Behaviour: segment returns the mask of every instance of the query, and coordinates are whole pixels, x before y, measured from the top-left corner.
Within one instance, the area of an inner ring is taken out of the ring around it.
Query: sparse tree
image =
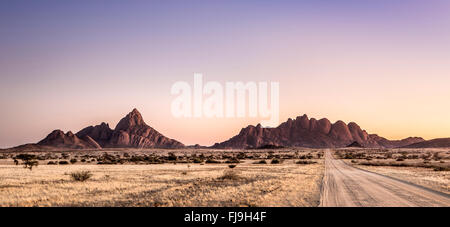
[[[24,162],[24,168],[27,168],[31,171],[34,166],[38,166],[38,161],[36,160],[27,160],[25,161]]]
[[[37,159],[36,155],[26,154],[20,154],[15,157],[15,160],[19,159],[23,161],[24,168],[28,168],[31,171],[33,167],[38,166],[38,161],[35,159]]]

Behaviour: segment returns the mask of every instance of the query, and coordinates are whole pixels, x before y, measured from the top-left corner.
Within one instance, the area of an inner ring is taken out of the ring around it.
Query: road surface
[[[450,196],[446,194],[438,192],[388,177],[349,166],[344,161],[335,159],[329,150],[325,152],[325,173],[322,186],[320,206],[329,207],[353,207],[398,206],[402,207],[415,206],[450,206]]]

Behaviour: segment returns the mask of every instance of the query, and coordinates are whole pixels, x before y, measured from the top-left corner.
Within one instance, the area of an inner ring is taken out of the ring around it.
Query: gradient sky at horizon
[[[54,129],[78,131],[86,126],[107,122],[112,128],[125,115],[136,107],[142,114],[147,123],[165,135],[187,144],[209,145],[225,140],[239,132],[242,127],[260,122],[261,118],[223,119],[219,118],[177,119],[170,114],[170,103],[175,97],[170,94],[170,87],[177,81],[186,81],[193,84],[193,73],[202,73],[205,81],[280,81],[280,122],[305,114],[318,119],[324,117],[333,121],[355,122],[368,131],[392,139],[419,136],[429,139],[450,136],[450,2],[442,0],[420,1],[383,0],[379,1],[328,1],[324,0],[308,1],[189,1],[0,1],[0,148],[39,141]]]

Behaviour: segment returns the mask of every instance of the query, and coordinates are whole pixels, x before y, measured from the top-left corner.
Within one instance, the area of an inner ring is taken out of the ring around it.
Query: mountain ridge
[[[309,119],[307,115],[305,114],[294,119],[290,118],[275,128],[262,128],[260,124],[255,126],[251,125],[241,129],[238,135],[236,135],[225,141],[213,145],[212,148],[255,148],[267,145],[290,147],[328,148],[345,147],[355,142],[365,147],[372,148],[380,147],[381,148],[389,148],[400,147],[415,143],[425,141],[420,137],[410,137],[400,140],[389,140],[376,134],[369,134],[354,122],[346,123],[340,120],[332,124],[326,117],[319,120],[313,118]]]
[[[318,119],[310,118],[305,114],[294,119],[288,119],[275,128],[264,128],[260,124],[243,127],[238,134],[225,141],[214,144],[208,148],[228,149],[240,149],[266,147],[297,147],[320,148],[334,148],[352,146],[359,146],[367,148],[405,148],[450,147],[450,138],[441,138],[430,140],[425,140],[420,137],[410,137],[400,140],[390,140],[375,134],[370,134],[354,122],[346,123],[340,120],[332,123],[326,118]],[[146,124],[138,110],[135,108],[119,121],[114,129],[110,128],[109,124],[103,122],[98,125],[89,126],[82,129],[75,134],[70,131],[66,133],[58,129],[54,130],[43,139],[37,143],[26,144],[3,150],[21,150],[26,151],[64,148],[73,149],[131,148],[180,148],[189,147],[176,140],[166,137],[153,128]],[[197,145],[200,147],[207,148],[209,147]]]
[[[403,148],[450,148],[450,138],[435,138],[437,139],[433,139],[420,142],[407,145],[402,147]]]
[[[15,147],[21,149],[34,149],[38,150],[40,148],[44,149],[53,148],[84,149],[120,148],[179,148],[186,147],[180,142],[166,137],[153,128],[146,124],[142,116],[135,107],[133,110],[120,120],[114,129],[111,129],[107,123],[103,122],[98,125],[85,127],[75,134],[70,131],[66,133],[58,129],[54,130],[38,143],[22,145]]]

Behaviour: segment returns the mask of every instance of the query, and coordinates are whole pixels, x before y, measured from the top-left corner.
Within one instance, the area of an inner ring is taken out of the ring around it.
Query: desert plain
[[[292,148],[239,150],[198,149],[185,148],[181,149],[156,149],[72,150],[40,152],[0,152],[0,206],[39,206],[43,207],[64,206],[151,206],[188,206],[192,207],[205,206],[272,206],[281,207],[350,206],[450,206],[450,149],[372,149],[358,148],[324,149]],[[24,162],[19,155],[27,153],[39,164],[25,169]]]

